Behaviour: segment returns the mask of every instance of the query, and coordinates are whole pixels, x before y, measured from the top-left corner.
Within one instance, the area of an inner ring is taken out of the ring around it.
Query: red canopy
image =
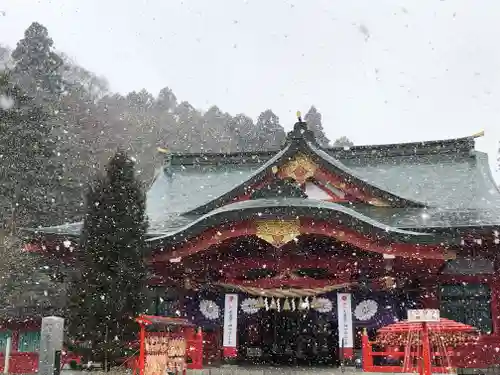
[[[478,330],[472,326],[457,322],[444,318],[440,318],[440,322],[428,322],[427,324],[429,331],[434,332],[473,332]],[[422,331],[423,327],[423,323],[415,322],[409,322],[405,320],[395,323],[389,325],[381,328],[378,331],[379,334],[401,333],[413,331]]]
[[[139,324],[147,326],[153,325],[158,326],[174,326],[191,327],[196,326],[192,323],[191,323],[186,319],[180,318],[176,318],[159,316],[145,315],[140,315],[136,320]]]

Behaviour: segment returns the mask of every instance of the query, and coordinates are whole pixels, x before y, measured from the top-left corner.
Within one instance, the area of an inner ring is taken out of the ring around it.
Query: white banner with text
[[[226,294],[225,297],[224,318],[223,337],[223,349],[225,357],[237,357],[237,324],[238,302],[238,294]]]
[[[339,348],[343,349],[343,353],[344,357],[348,358],[352,357],[353,353],[353,346],[354,342],[353,335],[352,299],[352,298],[350,293],[338,293],[337,296],[338,325],[339,341]]]

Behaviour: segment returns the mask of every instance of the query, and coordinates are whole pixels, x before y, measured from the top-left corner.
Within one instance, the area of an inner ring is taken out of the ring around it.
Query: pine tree
[[[268,109],[261,113],[258,118],[255,129],[256,131],[258,142],[258,150],[275,150],[280,148],[286,136],[284,129],[279,122],[279,118],[272,110]]]
[[[304,119],[308,126],[308,127],[313,133],[318,144],[322,147],[328,147],[330,141],[326,136],[322,124],[322,115],[317,110],[315,106],[311,106],[311,107],[305,116]]]
[[[48,122],[46,112],[18,87],[10,82],[8,74],[0,75],[0,255],[2,259],[0,266],[3,270],[0,282],[0,300],[2,308],[15,308],[20,310],[29,305],[41,307],[43,301],[50,301],[64,290],[49,277],[50,268],[46,270],[40,258],[22,251],[22,241],[19,236],[18,227],[25,226],[49,225],[64,221],[66,207],[61,176],[64,167],[57,158],[57,144],[51,135],[53,124]]]
[[[64,222],[64,192],[62,174],[64,167],[58,157],[59,142],[53,136],[54,123],[49,121],[49,117],[43,108],[35,103],[33,98],[23,93],[21,89],[9,81],[9,76],[3,74],[0,78],[0,210],[3,224],[28,226],[39,225],[52,225],[59,222]]]
[[[53,40],[49,37],[48,30],[42,25],[34,21],[26,30],[24,34],[24,38],[19,41],[11,56],[14,64],[13,71],[14,76],[21,82],[24,89],[28,90],[30,95],[46,97],[52,97],[59,94],[62,88],[62,80],[60,68],[62,67],[63,63],[62,59],[53,51]]]
[[[333,146],[334,147],[338,147],[349,148],[353,146],[354,146],[354,144],[350,139],[345,136],[342,136],[334,141]]]
[[[73,339],[90,342],[94,358],[102,359],[106,351],[111,357],[122,354],[118,352],[124,348],[119,344],[124,344],[134,339],[137,331],[134,319],[143,309],[145,303],[146,269],[144,261],[145,241],[147,222],[145,215],[145,196],[134,172],[134,164],[123,152],[118,152],[109,163],[106,176],[99,179],[87,194],[87,210],[80,239],[80,263],[81,275],[74,280],[70,289],[69,315],[70,319],[69,331]]]
[[[235,151],[241,152],[244,151],[248,151],[258,149],[254,137],[255,130],[255,126],[251,118],[243,114],[238,114],[232,118],[229,125],[229,131],[234,134]]]
[[[170,88],[166,87],[162,89],[161,89],[157,98],[155,102],[155,105],[158,110],[169,112],[173,112],[177,106],[177,98],[176,96]]]

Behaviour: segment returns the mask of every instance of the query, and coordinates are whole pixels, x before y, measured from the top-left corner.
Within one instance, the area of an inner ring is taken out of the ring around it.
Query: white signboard
[[[339,348],[353,348],[353,328],[351,298],[351,293],[337,293],[338,319],[339,346]]]
[[[437,309],[414,309],[412,310],[408,310],[408,322],[439,322],[440,320],[440,311]]]
[[[238,300],[238,294],[226,294],[225,297],[224,322],[223,337],[223,347],[229,347],[236,348],[237,344],[237,322]]]

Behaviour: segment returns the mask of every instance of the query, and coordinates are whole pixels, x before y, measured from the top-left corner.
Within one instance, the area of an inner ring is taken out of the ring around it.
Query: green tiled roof
[[[405,198],[421,202],[428,206],[446,209],[489,209],[495,207],[500,208],[500,194],[491,176],[486,153],[474,152],[470,154],[424,155],[370,159],[368,158],[345,159],[341,161],[358,175],[382,188]]]
[[[234,165],[204,166],[195,165],[179,166],[173,166],[166,170],[161,170],[147,193],[147,212],[151,224],[160,222],[166,219],[172,214],[177,215],[187,212],[216,198],[242,183],[254,172],[258,169],[259,165],[252,164],[243,166]]]
[[[486,154],[475,151],[471,153],[458,150],[458,152],[442,154],[434,153],[399,156],[380,156],[371,154],[353,157],[339,157],[338,162],[350,170],[358,177],[378,187],[407,199],[424,203],[429,208],[386,208],[366,206],[357,208],[362,213],[387,225],[402,228],[471,227],[486,225],[500,225],[500,193],[491,176]],[[250,164],[240,166],[219,164],[218,166],[173,166],[171,175],[167,176],[162,172],[148,194],[151,207],[155,207],[156,216],[149,210],[152,223],[156,223],[152,228],[173,229],[189,220],[184,217],[181,222],[172,217],[168,221],[167,213],[176,215],[190,210],[231,190],[258,170],[258,166]],[[200,194],[203,190],[209,193]]]
[[[402,197],[424,203],[429,208],[364,208],[370,210],[367,214],[388,225],[408,228],[419,227],[500,225],[500,194],[491,177],[486,154],[478,152],[472,154],[438,155],[397,156],[373,159],[365,158],[347,158],[338,160],[361,178],[377,186]],[[162,207],[163,213],[170,212],[181,213],[183,208],[187,211],[230,190],[236,185],[247,178],[255,171],[256,167],[242,166],[238,167],[221,165],[213,168],[188,166],[183,170],[177,169],[171,177],[160,177],[152,188],[148,197],[158,202],[158,207]],[[198,174],[201,188],[197,190],[191,182],[195,173]],[[205,189],[209,181],[209,196],[197,193],[201,197],[195,197],[196,193]],[[191,193],[193,200],[185,201]],[[156,216],[161,222],[162,214]],[[217,178],[221,172],[224,178]],[[152,196],[153,190],[159,194]]]
[[[152,236],[170,232],[191,222],[193,218],[181,216],[181,214],[197,207],[215,198],[240,184],[250,176],[260,166],[255,164],[241,166],[228,164],[215,166],[211,165],[175,165],[167,169],[160,169],[157,173],[155,180],[147,192],[147,200],[146,209],[149,222],[149,231]],[[82,222],[37,229],[36,231],[41,233],[66,234],[73,236],[78,236],[81,230]]]
[[[458,227],[500,226],[500,193],[492,178],[488,164],[487,155],[473,150],[473,138],[431,142],[381,146],[360,146],[349,149],[321,149],[312,141],[300,140],[298,136],[277,153],[197,155],[173,155],[172,163],[157,172],[157,177],[147,193],[147,213],[150,223],[150,235],[154,236],[178,231],[200,218],[200,214],[193,214],[193,210],[202,206],[208,207],[208,212],[220,206],[219,197],[242,190],[241,183],[252,180],[280,160],[301,149],[297,142],[306,145],[313,156],[321,158],[323,164],[327,163],[340,172],[351,176],[376,192],[382,190],[389,196],[398,197],[410,203],[407,207],[400,206],[389,208],[365,206],[355,207],[358,212],[382,224],[397,228],[414,229]],[[80,223],[41,229],[39,232],[61,234],[78,235]]]

